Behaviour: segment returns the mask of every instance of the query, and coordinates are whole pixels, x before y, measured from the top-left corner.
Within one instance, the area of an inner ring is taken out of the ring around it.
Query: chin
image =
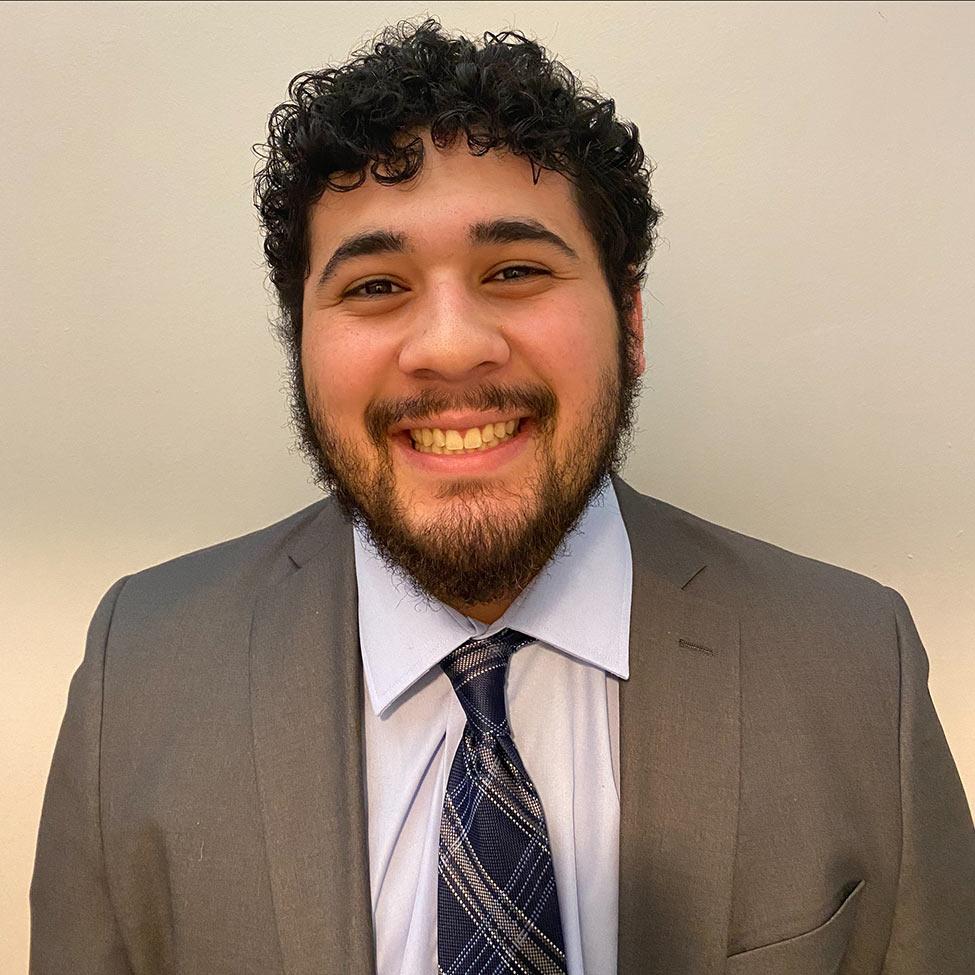
[[[537,493],[530,489],[529,481],[526,477],[514,488],[499,480],[487,478],[453,478],[444,480],[435,489],[417,490],[399,494],[403,503],[402,509],[407,515],[407,520],[418,520],[424,524],[416,526],[428,529],[449,519],[461,519],[474,513],[479,513],[484,517],[500,517],[510,520],[518,514],[527,515],[538,502]]]

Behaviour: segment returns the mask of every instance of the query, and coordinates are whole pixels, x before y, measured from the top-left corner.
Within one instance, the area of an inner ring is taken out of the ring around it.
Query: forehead
[[[535,219],[570,242],[582,257],[594,258],[593,247],[583,224],[569,179],[558,173],[543,169],[536,184],[530,161],[506,151],[492,150],[479,157],[471,153],[462,134],[449,149],[438,149],[424,134],[424,159],[419,174],[412,180],[385,186],[368,175],[362,186],[346,192],[327,190],[312,207],[308,218],[312,265],[325,259],[332,248],[349,234],[379,228],[393,229],[408,236],[418,247],[469,244],[469,228],[477,223],[513,214]]]

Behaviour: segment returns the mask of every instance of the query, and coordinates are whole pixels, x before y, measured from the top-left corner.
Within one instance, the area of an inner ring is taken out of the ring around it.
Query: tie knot
[[[505,696],[505,685],[509,661],[514,652],[531,642],[533,638],[514,630],[505,628],[492,636],[481,640],[469,639],[440,662],[442,668],[451,681],[455,692],[467,716],[470,728],[479,736],[509,734]]]

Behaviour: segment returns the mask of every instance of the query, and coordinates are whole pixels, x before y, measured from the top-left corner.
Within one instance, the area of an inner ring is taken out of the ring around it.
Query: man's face
[[[326,191],[310,212],[310,272],[304,288],[301,358],[307,409],[300,408],[305,446],[315,458],[320,477],[349,512],[365,522],[384,557],[405,569],[424,590],[457,607],[509,602],[551,557],[609,468],[630,414],[636,378],[643,369],[642,351],[626,369],[621,361],[620,326],[593,242],[583,224],[566,178],[546,170],[534,184],[530,162],[510,154],[471,155],[462,137],[451,150],[437,150],[425,136],[425,162],[415,181],[384,186],[371,179],[349,192]],[[642,312],[637,294],[632,320],[624,325],[642,343]]]

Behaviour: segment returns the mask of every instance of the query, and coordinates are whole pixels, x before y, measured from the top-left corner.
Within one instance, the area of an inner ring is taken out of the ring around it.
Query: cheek
[[[617,357],[617,340],[615,315],[604,307],[571,300],[552,304],[533,318],[531,323],[519,331],[518,337],[522,355],[531,369],[550,385],[560,402],[563,413],[574,414],[588,409],[597,392],[597,384],[607,368],[614,369]]]
[[[327,328],[317,328],[313,326],[305,328],[302,336],[301,357],[306,388],[314,391],[316,400],[334,415],[362,414],[363,408],[377,389],[388,355],[381,345],[359,331],[331,325]]]

